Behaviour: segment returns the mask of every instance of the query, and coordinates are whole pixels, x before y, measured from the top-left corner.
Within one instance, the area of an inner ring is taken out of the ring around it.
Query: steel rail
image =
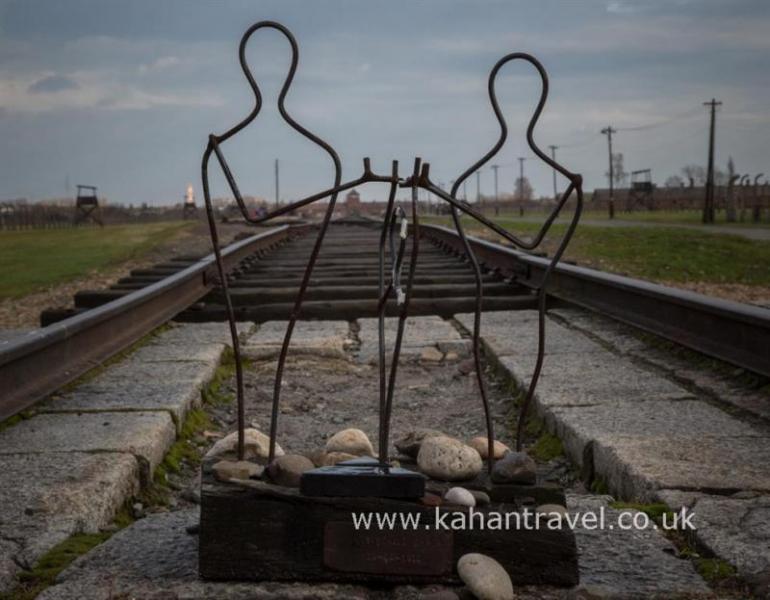
[[[104,305],[23,335],[0,344],[0,421],[27,408],[127,347],[207,294],[218,282],[214,255],[210,254],[179,272]],[[303,228],[283,225],[231,244],[221,251],[228,272],[246,257],[260,250],[268,249],[289,238],[291,234]]]
[[[561,263],[553,270],[547,292],[552,297],[599,313],[702,353],[770,378],[770,310],[706,296],[696,293],[582,267]],[[492,242],[468,236],[478,260],[487,268],[495,270],[519,284],[535,289],[539,286],[550,260],[508,248]],[[422,224],[423,236],[456,253],[464,253],[463,245],[459,235],[447,227]]]

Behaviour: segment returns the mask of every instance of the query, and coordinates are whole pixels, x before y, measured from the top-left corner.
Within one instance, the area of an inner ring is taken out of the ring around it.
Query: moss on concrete
[[[653,503],[647,504],[628,502],[618,502],[611,502],[609,507],[620,510],[634,510],[645,513],[651,519],[657,523],[661,523],[664,515],[670,515],[666,517],[667,523],[673,523],[673,514],[665,503]]]
[[[695,566],[698,572],[711,586],[722,582],[726,580],[735,578],[737,574],[736,569],[726,561],[716,558],[697,558],[695,561]]]
[[[538,461],[545,462],[552,460],[564,454],[564,449],[561,440],[556,436],[547,432],[543,432],[538,438],[536,442],[529,448],[530,455]]]
[[[113,521],[114,527],[109,531],[102,531],[95,533],[76,533],[52,548],[42,556],[31,570],[20,573],[18,577],[19,585],[10,592],[0,594],[0,600],[31,600],[38,596],[44,589],[54,584],[56,577],[76,559],[85,554],[108,539],[116,532],[130,525],[133,521],[128,508],[123,508],[118,513]]]

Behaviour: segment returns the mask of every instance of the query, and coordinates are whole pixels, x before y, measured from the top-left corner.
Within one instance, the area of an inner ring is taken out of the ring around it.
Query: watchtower
[[[183,219],[187,220],[188,218],[193,219],[197,218],[197,208],[195,204],[194,189],[192,185],[188,185],[184,198],[183,207]]]
[[[97,188],[94,186],[77,184],[77,194],[75,208],[75,225],[80,224],[90,220],[103,227],[102,217],[97,195]]]
[[[631,175],[631,181],[628,198],[628,203],[627,210],[634,210],[640,206],[649,210],[654,210],[654,187],[651,178],[651,168],[632,171]]]

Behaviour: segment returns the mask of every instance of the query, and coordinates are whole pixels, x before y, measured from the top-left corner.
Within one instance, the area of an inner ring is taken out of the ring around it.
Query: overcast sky
[[[255,20],[279,20],[294,32],[300,44],[300,65],[286,105],[296,119],[329,141],[341,153],[345,180],[359,176],[362,156],[371,156],[375,171],[388,173],[391,159],[399,159],[406,175],[416,154],[432,164],[432,179],[447,184],[495,142],[498,133],[485,91],[488,71],[501,55],[524,50],[538,57],[549,72],[552,92],[535,136],[541,148],[558,144],[557,158],[570,169],[584,174],[587,188],[606,185],[607,146],[599,130],[609,123],[618,128],[614,149],[624,154],[626,170],[651,168],[658,184],[688,163],[706,164],[708,117],[702,103],[714,97],[723,102],[717,121],[717,162],[723,165],[731,155],[740,173],[770,173],[770,3],[765,0],[458,1],[444,0],[370,2],[359,0],[273,1],[111,0],[0,0],[0,198],[64,196],[67,182],[93,184],[114,202],[159,204],[179,201],[190,182],[200,199],[200,159],[208,133],[221,133],[249,112],[254,101],[237,63],[237,45],[242,32]],[[327,187],[332,181],[329,158],[278,120],[275,101],[289,61],[288,43],[271,30],[253,37],[247,54],[267,105],[252,128],[223,147],[244,193],[273,197],[273,159],[281,162],[281,196],[288,200]],[[512,133],[498,158],[501,193],[512,191],[520,156],[528,156],[524,169],[539,195],[552,193],[551,171],[531,156],[522,135],[540,88],[531,68],[518,63],[505,68],[498,81],[499,96]],[[482,193],[493,193],[493,176],[489,168],[482,173]],[[360,191],[365,198],[382,198],[382,188],[371,186]],[[215,177],[215,194],[227,194],[222,177]],[[468,182],[468,196],[475,197],[475,179]]]

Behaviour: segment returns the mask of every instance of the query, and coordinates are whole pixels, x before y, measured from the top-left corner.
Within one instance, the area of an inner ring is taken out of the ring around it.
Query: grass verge
[[[579,226],[564,258],[594,268],[653,281],[680,282],[699,282],[719,284],[740,284],[756,286],[770,286],[770,242],[751,240],[735,235],[715,234],[679,228],[655,227],[621,227]],[[540,224],[509,219],[495,219],[498,223],[510,231],[525,236],[534,234],[540,228]],[[550,254],[554,251],[566,229],[565,224],[554,224],[544,243],[543,250]],[[497,236],[490,237],[479,225],[465,218],[463,222],[469,233],[498,241]],[[425,221],[449,226],[448,218],[432,217]]]
[[[174,238],[194,225],[192,221],[120,225],[113,225],[102,228],[90,227],[50,230],[5,231],[0,233],[0,298],[17,298],[55,284],[59,284],[141,255],[162,243]]]

